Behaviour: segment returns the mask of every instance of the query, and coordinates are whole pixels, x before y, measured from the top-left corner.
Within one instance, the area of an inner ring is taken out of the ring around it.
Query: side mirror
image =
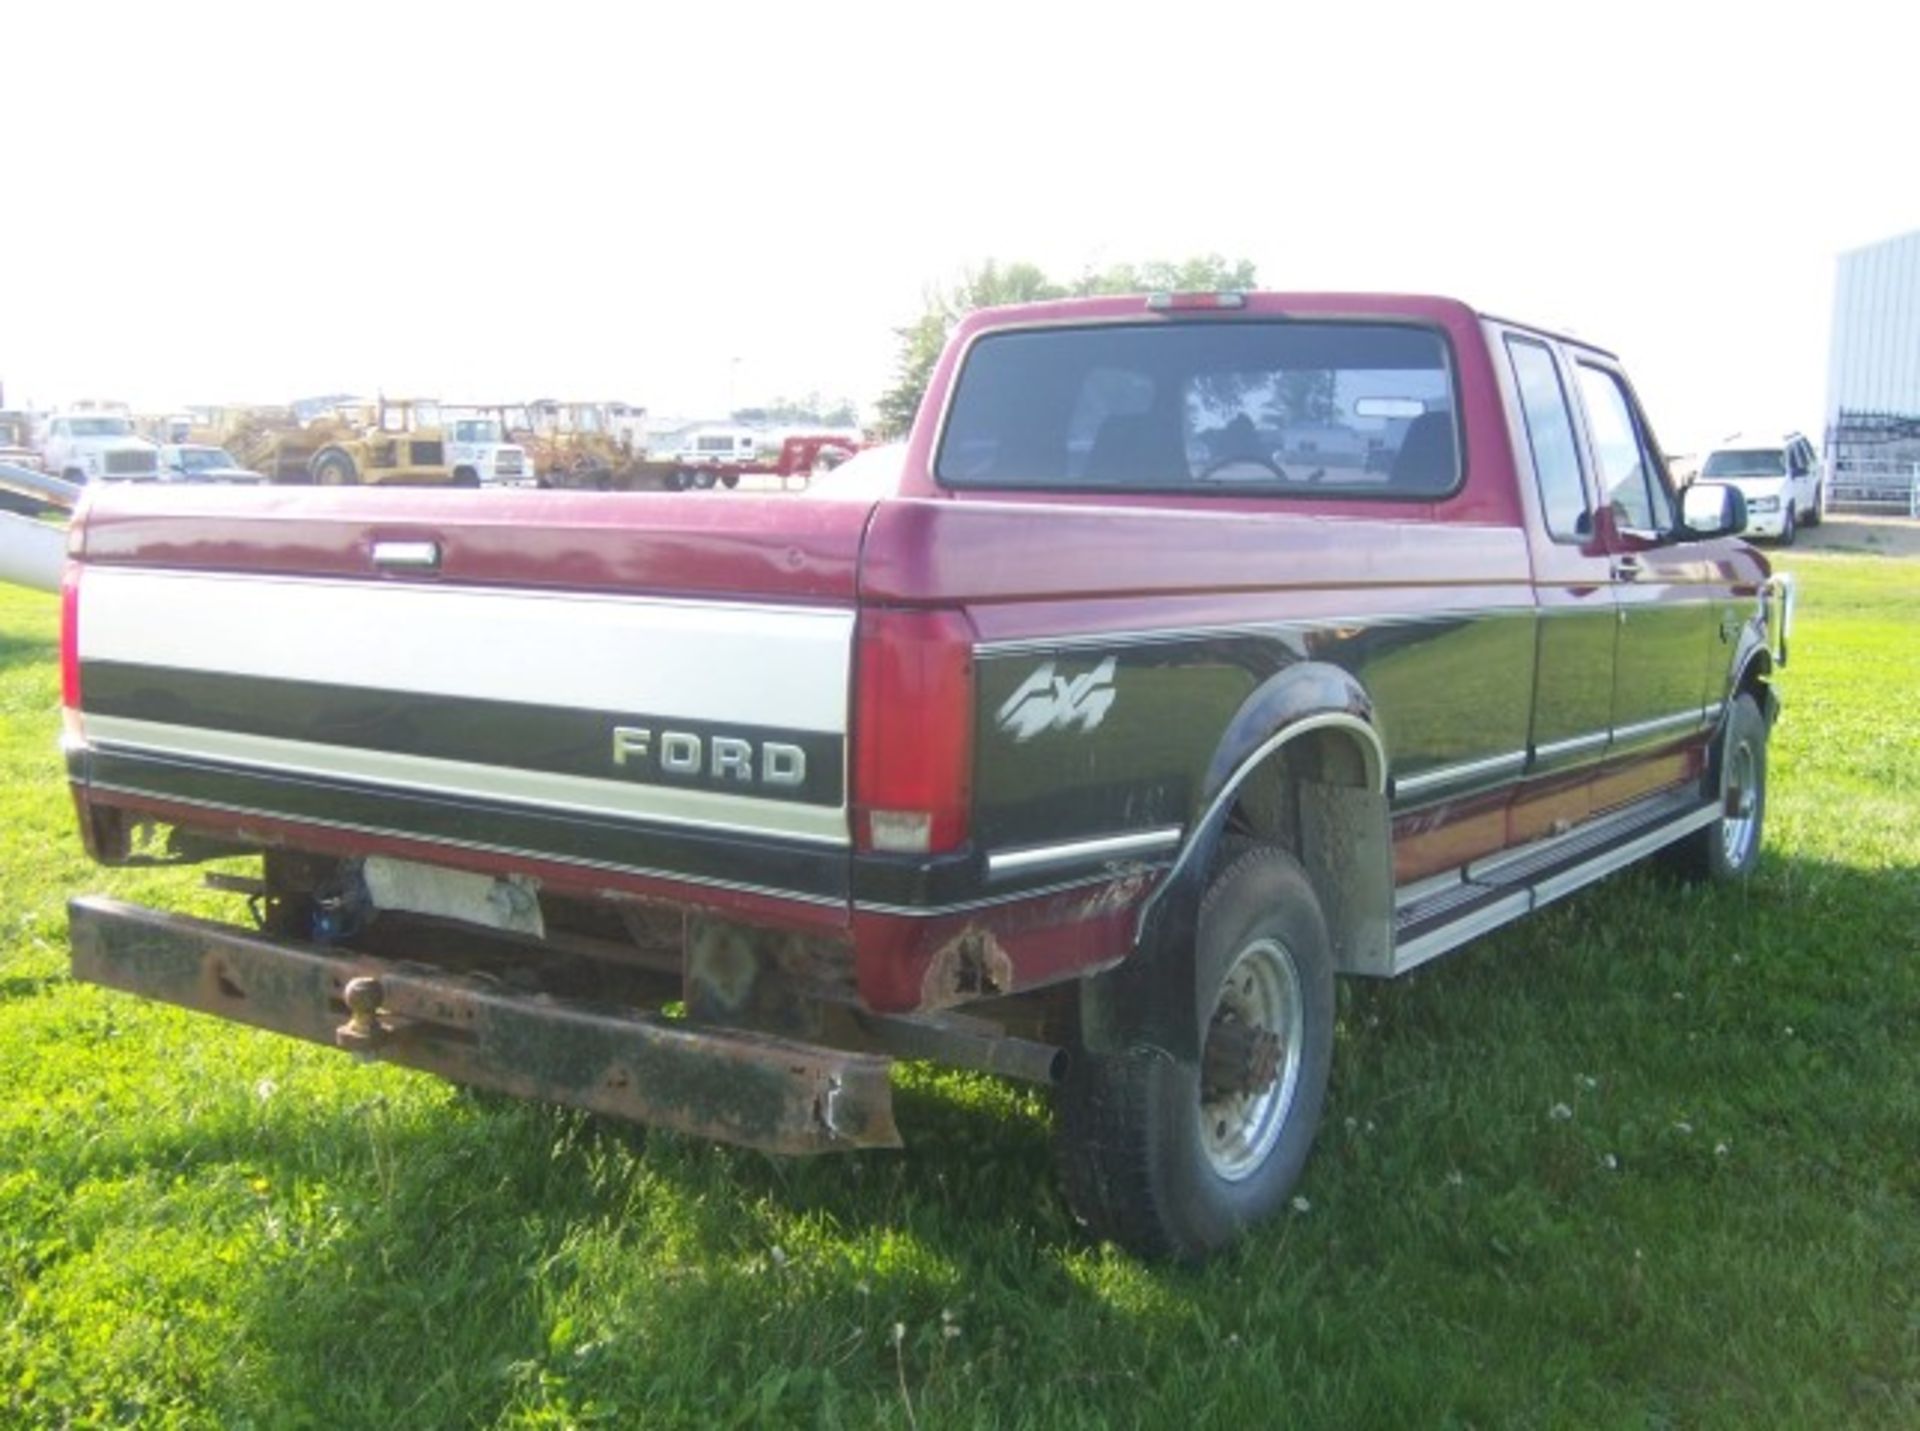
[[[1729,484],[1696,481],[1682,492],[1682,539],[1698,540],[1737,534],[1746,528],[1748,516],[1744,493]]]

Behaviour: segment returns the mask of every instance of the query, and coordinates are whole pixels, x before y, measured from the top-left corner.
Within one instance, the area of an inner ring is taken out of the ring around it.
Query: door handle
[[[372,560],[375,566],[388,570],[431,571],[439,569],[441,555],[439,543],[435,541],[411,540],[374,541],[372,549]]]
[[[1630,581],[1637,580],[1643,573],[1645,568],[1640,558],[1632,553],[1617,557],[1613,565],[1613,575],[1617,580]]]

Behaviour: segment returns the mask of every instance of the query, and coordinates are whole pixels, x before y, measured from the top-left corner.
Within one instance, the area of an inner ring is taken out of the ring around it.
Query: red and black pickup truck
[[[1347,294],[1173,294],[1034,305],[974,314],[950,343],[883,495],[710,497],[559,492],[103,489],[76,523],[63,601],[67,764],[87,848],[104,863],[260,855],[259,873],[210,877],[251,903],[244,928],[84,898],[71,905],[74,968],[79,977],[503,1090],[792,1153],[897,1144],[887,1073],[893,1057],[925,1058],[1053,1083],[1065,1191],[1092,1229],[1143,1252],[1198,1257],[1282,1203],[1308,1155],[1329,1073],[1336,975],[1393,976],[1656,851],[1702,878],[1741,878],[1756,862],[1792,589],[1742,542],[1739,494],[1703,483],[1678,499],[1625,373],[1606,351],[1438,298]]]

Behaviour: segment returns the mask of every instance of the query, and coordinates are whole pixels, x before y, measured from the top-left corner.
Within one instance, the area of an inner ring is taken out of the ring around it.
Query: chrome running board
[[[1590,822],[1566,834],[1531,844],[1404,887],[1397,904],[1392,975],[1401,974],[1594,882],[1722,818],[1718,801],[1703,801],[1693,789]]]

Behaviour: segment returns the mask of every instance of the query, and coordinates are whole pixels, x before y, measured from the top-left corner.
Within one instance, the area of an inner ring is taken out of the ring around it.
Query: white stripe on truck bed
[[[853,611],[416,584],[184,573],[89,565],[84,572],[79,644],[81,658],[359,687],[780,727],[845,735]]]

